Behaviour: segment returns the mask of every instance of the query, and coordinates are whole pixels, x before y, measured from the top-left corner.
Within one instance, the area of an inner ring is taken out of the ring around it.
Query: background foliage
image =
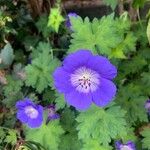
[[[147,99],[149,99],[150,93],[150,25],[149,16],[150,12],[145,12],[144,16],[140,15],[140,10],[150,3],[145,0],[142,1],[138,0],[129,1],[105,0],[103,2],[113,10],[110,14],[97,18],[92,19],[87,17],[70,18],[72,26],[72,30],[67,29],[65,25],[66,13],[60,1],[46,1],[39,7],[34,1],[14,0],[1,0],[0,3],[0,86],[0,150],[95,150],[110,150],[114,149],[114,142],[120,139],[124,142],[131,140],[135,142],[138,150],[150,150],[150,126],[149,117],[144,106]],[[64,100],[64,96],[59,94],[53,86],[52,73],[61,63],[61,62],[66,55],[79,49],[89,49],[94,53],[108,57],[112,63],[116,65],[118,69],[118,75],[115,80],[118,90],[117,95],[113,103],[105,108],[101,108],[94,106],[84,112],[80,112],[67,105]],[[46,106],[55,103],[57,111],[60,115],[60,120],[51,121],[47,124],[43,123],[41,127],[37,129],[31,129],[21,124],[16,118],[15,102],[25,97],[29,97],[36,103]]]

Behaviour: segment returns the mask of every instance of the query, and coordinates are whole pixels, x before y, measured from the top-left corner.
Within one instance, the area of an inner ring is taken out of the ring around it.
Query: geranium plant
[[[109,9],[110,13],[101,15],[97,14],[90,18],[74,11],[66,11],[62,5],[67,2],[60,2],[42,1],[35,3],[35,1],[11,0],[1,0],[0,7],[0,72],[0,150],[150,150],[150,47],[149,43],[150,39],[150,24],[149,17],[150,12],[145,7],[150,2],[145,0],[141,1],[137,0],[130,1],[120,0],[104,0],[103,5]]]

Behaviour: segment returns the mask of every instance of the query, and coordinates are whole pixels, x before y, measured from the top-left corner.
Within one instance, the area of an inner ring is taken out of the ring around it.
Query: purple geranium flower
[[[60,117],[60,115],[56,113],[55,106],[54,105],[50,105],[47,107],[48,111],[48,117],[46,123],[47,123],[52,120],[59,119]]]
[[[70,30],[71,28],[70,16],[71,17],[75,17],[75,18],[79,16],[75,13],[69,13],[67,16],[66,25]]]
[[[98,56],[98,55],[94,56],[89,50],[80,50],[74,53],[73,53],[66,57],[64,61],[62,66],[56,69],[53,75],[55,87],[57,88],[59,92],[64,93],[66,101],[71,105],[75,107],[80,110],[84,110],[88,108],[92,103],[93,102],[97,105],[101,107],[103,107],[107,105],[107,104],[111,102],[116,93],[116,87],[112,81],[111,80],[116,77],[117,72],[116,67],[111,64],[108,59],[102,56]]]
[[[146,109],[149,114],[150,114],[150,99],[146,101],[145,106]]]
[[[27,124],[29,127],[34,128],[40,127],[43,121],[43,107],[41,105],[37,105],[33,103],[30,99],[25,98],[24,100],[19,101],[16,103],[16,107],[18,110],[17,114],[17,118],[23,123]]]
[[[126,144],[122,144],[121,141],[117,141],[115,144],[116,150],[136,150],[135,144],[131,141],[128,141]]]

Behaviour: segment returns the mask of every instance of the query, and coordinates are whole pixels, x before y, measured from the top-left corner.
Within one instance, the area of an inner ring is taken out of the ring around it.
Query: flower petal
[[[109,60],[106,58],[102,56],[92,56],[88,61],[88,62],[87,66],[92,69],[98,72],[101,76],[102,77],[107,79],[111,79],[115,78],[117,74],[117,70],[115,66],[111,64]]]
[[[73,89],[73,88],[71,84],[70,78],[70,74],[65,71],[62,67],[60,67],[56,69],[54,73],[53,72],[54,84],[55,86],[58,91],[63,93],[66,92],[64,93],[69,92]]]
[[[135,145],[132,141],[129,141],[125,144],[134,150],[136,150]]]
[[[29,127],[33,128],[37,128],[41,126],[43,122],[43,118],[40,114],[38,117],[39,118],[33,119],[29,119],[27,123]]]
[[[92,102],[92,98],[91,94],[81,93],[75,90],[70,93],[65,94],[65,98],[68,103],[69,104],[75,107],[77,108],[75,109],[81,110],[85,110],[90,107],[90,106]]]
[[[100,85],[99,87],[96,91],[92,93],[92,98],[94,103],[99,106],[102,107],[106,106],[106,105],[112,101],[116,93],[116,87],[114,83],[109,80],[103,78],[102,77],[100,81]]]
[[[30,105],[35,106],[35,105],[30,99],[26,98],[22,99],[24,100],[17,101],[16,106],[17,109],[24,109],[24,107]]]
[[[34,128],[40,127],[42,125],[43,119],[43,107],[41,105],[37,105],[36,108],[36,109],[38,112],[38,117],[34,119],[33,118],[29,118],[27,123],[29,127]]]
[[[69,13],[67,16],[66,25],[70,30],[71,28],[70,16],[71,17],[75,17],[75,18],[79,16],[75,13],[73,12]]]
[[[115,144],[116,150],[120,150],[120,148],[122,145],[121,141],[116,141]]]
[[[18,119],[23,123],[27,123],[28,121],[28,117],[25,113],[24,110],[19,110],[17,113],[17,119]]]
[[[91,51],[87,50],[78,50],[80,51],[76,51],[76,52],[71,54],[67,56],[63,62],[63,68],[68,72],[74,73],[72,72],[78,68],[78,67],[82,66],[86,66],[87,63],[89,58],[93,56],[92,55]]]

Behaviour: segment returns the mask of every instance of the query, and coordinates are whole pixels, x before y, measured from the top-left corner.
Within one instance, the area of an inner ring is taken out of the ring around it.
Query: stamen
[[[82,67],[78,69],[71,75],[71,81],[72,85],[76,87],[76,91],[77,90],[80,92],[87,93],[91,91],[91,92],[95,91],[100,83],[99,77],[100,78],[99,74],[95,71],[87,68],[86,67]]]
[[[33,118],[37,118],[38,114],[38,111],[34,108],[32,106],[28,106],[26,107],[25,108],[25,113],[26,113],[28,117]]]
[[[132,148],[129,148],[131,147],[124,145],[126,146],[121,147],[121,150],[132,150]]]

